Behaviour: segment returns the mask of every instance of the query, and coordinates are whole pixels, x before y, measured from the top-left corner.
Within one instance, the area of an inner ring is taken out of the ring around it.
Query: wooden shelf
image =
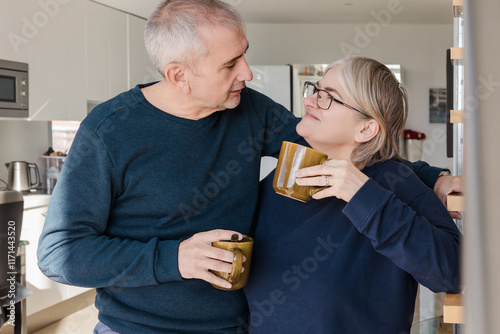
[[[464,195],[461,193],[452,193],[447,196],[447,210],[450,211],[465,211],[464,208],[465,204],[464,199]]]
[[[462,110],[450,110],[450,123],[464,123],[464,111]]]
[[[443,309],[443,320],[445,323],[460,324],[464,324],[464,317],[463,294],[446,294],[445,297]]]
[[[460,47],[454,47],[450,48],[450,58],[453,60],[460,60],[464,59],[464,48]]]

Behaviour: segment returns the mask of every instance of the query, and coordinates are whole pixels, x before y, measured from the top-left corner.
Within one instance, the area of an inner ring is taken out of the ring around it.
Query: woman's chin
[[[297,133],[302,137],[306,139],[310,134],[309,124],[308,126],[307,121],[308,120],[303,119],[297,124],[296,129]]]

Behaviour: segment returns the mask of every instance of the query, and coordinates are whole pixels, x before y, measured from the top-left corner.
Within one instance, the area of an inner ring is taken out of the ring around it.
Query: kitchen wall
[[[49,145],[49,122],[36,121],[0,120],[0,179],[7,181],[7,169],[4,164],[11,161],[25,161],[38,163],[38,159],[47,149]],[[0,189],[4,189],[4,184],[0,182]]]
[[[308,24],[248,24],[248,38],[251,46],[247,54],[247,60],[252,65],[268,65],[316,63],[329,63],[344,56],[346,50],[375,58],[387,64],[397,63],[402,65],[404,81],[410,93],[410,114],[407,127],[424,133],[428,136],[425,141],[422,159],[434,165],[452,168],[452,159],[446,158],[445,141],[445,124],[430,124],[428,120],[429,88],[445,88],[445,51],[453,42],[453,25],[405,25],[377,24],[373,21],[364,25]],[[0,163],[16,160],[25,160],[34,162],[49,146],[48,122],[39,122],[0,120]],[[6,179],[6,168],[0,167],[0,179]]]
[[[402,25],[390,24],[390,18],[376,20],[364,24],[353,25],[341,24],[247,24],[250,47],[246,58],[250,65],[302,64],[307,63],[330,63],[349,54],[350,52],[371,57],[387,64],[401,64],[403,72],[403,81],[408,89],[410,102],[410,113],[406,128],[426,133],[427,138],[424,142],[422,159],[433,165],[452,168],[454,159],[446,158],[446,130],[444,124],[429,124],[429,88],[446,88],[446,49],[453,45],[453,25]]]

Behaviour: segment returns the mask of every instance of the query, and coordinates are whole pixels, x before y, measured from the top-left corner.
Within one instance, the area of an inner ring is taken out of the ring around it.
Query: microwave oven
[[[29,96],[28,65],[29,64],[4,60],[0,60],[0,117],[29,117],[29,112],[28,108]]]

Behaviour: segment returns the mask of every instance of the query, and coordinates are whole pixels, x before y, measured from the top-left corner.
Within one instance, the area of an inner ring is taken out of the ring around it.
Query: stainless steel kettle
[[[21,191],[28,191],[33,188],[36,188],[40,183],[40,178],[38,166],[34,163],[31,163],[23,161],[13,161],[5,164],[8,169],[8,180],[7,178],[8,189],[12,190]]]

